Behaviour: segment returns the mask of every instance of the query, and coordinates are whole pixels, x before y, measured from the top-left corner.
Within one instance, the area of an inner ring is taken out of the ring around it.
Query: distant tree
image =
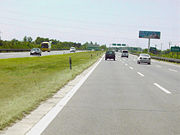
[[[101,45],[100,48],[106,50],[107,49],[106,45]]]
[[[144,49],[143,52],[143,53],[147,53],[148,51],[148,49]]]
[[[28,38],[26,35],[23,39],[24,42],[27,42]]]
[[[4,45],[3,44],[3,41],[1,39],[0,41],[0,46]]]
[[[37,37],[35,41],[36,44],[41,44],[43,42],[47,41],[48,43],[49,39],[50,38],[45,38]]]
[[[90,45],[93,45],[93,42],[91,40]]]
[[[27,37],[27,41],[30,43],[31,43],[33,39],[31,38],[33,37]]]
[[[11,40],[11,42],[18,42],[18,40],[14,38],[14,39]]]

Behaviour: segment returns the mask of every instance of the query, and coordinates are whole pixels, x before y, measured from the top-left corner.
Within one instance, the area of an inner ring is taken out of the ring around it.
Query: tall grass
[[[62,87],[70,80],[80,73],[85,69],[94,63],[100,56],[99,54],[97,57],[97,53],[102,54],[101,52],[82,52],[80,53],[76,53],[60,55],[49,56],[39,57],[19,58],[5,59],[0,59],[0,129],[2,129],[19,119],[21,119],[27,114],[34,109],[39,105],[41,101],[45,100],[50,97],[55,93]],[[69,56],[72,60],[72,70],[69,69]],[[94,55],[91,60],[91,54]]]

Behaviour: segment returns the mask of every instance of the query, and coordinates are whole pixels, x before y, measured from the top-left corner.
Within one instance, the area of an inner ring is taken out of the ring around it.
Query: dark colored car
[[[32,50],[31,48],[30,55],[37,55],[41,56],[42,51],[40,50],[42,49],[37,48],[33,48]]]
[[[114,59],[115,62],[115,52],[113,51],[107,51],[105,55],[105,60],[110,59]]]

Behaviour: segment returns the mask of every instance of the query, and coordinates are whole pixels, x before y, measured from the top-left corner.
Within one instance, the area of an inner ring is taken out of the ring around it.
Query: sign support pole
[[[150,38],[148,38],[148,54],[150,51]]]

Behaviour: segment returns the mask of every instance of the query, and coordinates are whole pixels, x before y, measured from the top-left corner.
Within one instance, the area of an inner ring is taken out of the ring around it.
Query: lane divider
[[[133,67],[128,67],[132,70],[133,70]]]
[[[170,94],[172,93],[158,84],[156,83],[153,84],[164,92],[168,94]]]
[[[145,76],[141,73],[139,72],[137,72],[140,76],[144,77]]]
[[[126,66],[129,64],[125,63],[125,67]]]

